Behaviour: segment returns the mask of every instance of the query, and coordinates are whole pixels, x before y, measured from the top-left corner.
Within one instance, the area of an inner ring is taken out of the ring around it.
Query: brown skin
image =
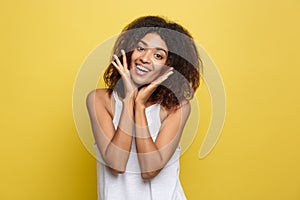
[[[112,63],[121,75],[124,83],[125,96],[122,100],[123,106],[119,123],[117,130],[114,129],[113,122],[114,111],[113,110],[115,102],[113,97],[108,94],[106,89],[98,89],[91,92],[87,98],[87,106],[89,113],[96,143],[104,160],[114,173],[121,173],[125,172],[131,148],[132,140],[132,125],[134,120],[136,135],[135,141],[141,170],[141,175],[143,179],[150,179],[156,176],[167,163],[175,151],[179,143],[184,126],[190,113],[190,105],[188,101],[182,101],[176,110],[171,110],[161,107],[160,113],[162,126],[154,143],[149,132],[145,111],[146,108],[154,103],[148,101],[149,97],[156,88],[173,73],[171,67],[165,68],[163,65],[166,59],[166,55],[158,56],[162,48],[167,51],[167,48],[163,40],[156,33],[149,33],[142,40],[146,45],[143,50],[137,49],[133,52],[129,70],[127,64],[125,53],[126,52],[122,51],[123,66],[116,56]],[[139,90],[137,88],[141,83],[150,85]],[[148,72],[137,71],[139,66],[146,68]]]
[[[113,96],[109,96],[105,89],[98,89],[93,91],[88,95],[87,102],[87,106],[89,111],[92,127],[96,142],[101,154],[113,173],[123,173],[125,172],[129,154],[131,147],[132,138],[129,132],[130,128],[129,123],[125,123],[122,126],[122,116],[128,121],[126,118],[126,107],[124,106],[121,116],[119,126],[117,130],[115,130],[112,122],[114,114],[114,104],[115,104]],[[162,107],[160,114],[162,125],[157,138],[154,143],[151,137],[148,128],[143,129],[139,128],[136,129],[136,140],[137,150],[139,154],[140,165],[142,170],[142,177],[145,179],[149,179],[155,177],[166,164],[173,154],[179,142],[182,131],[190,112],[190,104],[187,102],[175,111],[166,109]],[[147,123],[145,113],[144,111],[146,107],[137,105],[135,109],[135,118],[137,127],[146,127]],[[151,105],[151,103],[147,103],[147,107]],[[116,157],[117,155],[118,159],[112,159]]]

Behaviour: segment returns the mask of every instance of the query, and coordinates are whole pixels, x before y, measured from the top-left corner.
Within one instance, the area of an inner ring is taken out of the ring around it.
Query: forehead
[[[168,51],[168,48],[165,42],[160,36],[159,34],[155,33],[150,33],[146,34],[143,38],[142,37],[140,41],[142,42],[149,47],[152,48],[164,49],[164,50]]]

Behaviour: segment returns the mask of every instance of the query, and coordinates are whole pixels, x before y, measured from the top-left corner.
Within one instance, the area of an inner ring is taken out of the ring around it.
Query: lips
[[[140,75],[144,75],[151,71],[152,70],[150,70],[147,68],[140,65],[137,65],[136,68],[136,73]]]
[[[140,65],[137,65],[137,69],[143,72],[149,72],[150,70]]]

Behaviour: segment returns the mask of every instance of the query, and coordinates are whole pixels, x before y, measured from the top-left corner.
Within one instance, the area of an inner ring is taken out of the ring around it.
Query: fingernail
[[[124,54],[125,54],[125,52],[122,48],[121,50],[121,53]]]

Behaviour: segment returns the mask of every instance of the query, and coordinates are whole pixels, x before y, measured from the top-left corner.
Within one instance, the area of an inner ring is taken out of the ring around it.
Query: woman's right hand
[[[121,49],[123,65],[115,53],[113,56],[115,60],[114,60],[111,62],[118,71],[120,74],[122,78],[124,86],[124,89],[125,99],[135,99],[135,97],[137,93],[137,89],[132,80],[130,74],[130,70],[129,72],[126,56],[125,52],[122,48],[122,51]]]

